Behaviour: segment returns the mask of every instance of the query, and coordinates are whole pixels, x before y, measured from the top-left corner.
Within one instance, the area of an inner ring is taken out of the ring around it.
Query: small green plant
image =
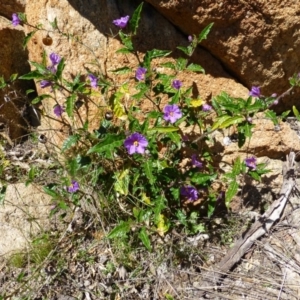
[[[247,139],[251,139],[257,113],[262,112],[278,126],[279,118],[285,118],[288,112],[279,117],[270,109],[281,99],[275,95],[267,97],[261,95],[259,87],[252,87],[248,99],[234,98],[224,92],[213,98],[211,103],[204,102],[200,97],[193,99],[191,86],[185,86],[180,79],[181,72],[205,72],[202,67],[192,62],[192,56],[197,47],[208,35],[214,24],[207,25],[199,35],[190,36],[188,46],[177,47],[183,52],[183,57],[159,63],[158,59],[169,57],[172,51],[153,49],[140,56],[134,48],[133,38],[137,34],[142,8],[142,3],[131,17],[127,16],[113,21],[114,25],[120,29],[118,35],[123,45],[116,53],[130,56],[131,61],[136,61],[136,68],[126,66],[110,71],[115,75],[133,74],[132,78],[124,80],[122,84],[117,85],[100,71],[74,75],[72,81],[63,76],[67,61],[56,53],[49,54],[49,64],[45,53],[42,63],[30,62],[33,70],[27,74],[22,75],[17,79],[26,80],[34,79],[44,89],[49,91],[33,99],[33,105],[51,98],[55,103],[53,110],[56,120],[69,128],[69,133],[62,145],[61,151],[65,156],[65,163],[61,168],[61,179],[44,187],[45,192],[53,197],[55,208],[53,212],[66,209],[72,205],[81,205],[82,200],[99,202],[98,207],[104,212],[109,211],[116,225],[108,234],[108,239],[126,239],[130,236],[140,241],[149,251],[153,251],[152,238],[156,234],[163,236],[173,228],[179,226],[188,236],[207,230],[202,218],[212,216],[218,202],[224,201],[228,208],[238,189],[238,177],[247,173],[258,182],[267,171],[265,164],[257,164],[255,156],[242,161],[239,157],[234,163],[231,171],[224,174],[214,157],[207,143],[214,131],[235,126],[238,136],[238,144],[241,148]],[[100,122],[99,129],[91,132],[89,120],[82,118],[80,109],[83,100],[95,104],[104,117]],[[191,125],[199,128],[199,137],[193,138],[185,133],[185,129]],[[104,94],[107,101],[104,108],[93,101],[93,96]],[[140,105],[141,101],[149,101],[152,105],[152,110],[146,113],[141,110]],[[14,15],[14,23],[27,23],[25,14]],[[52,24],[53,30],[70,38],[76,38],[60,31],[55,20]],[[299,76],[295,75],[291,81],[292,88],[300,85]],[[26,37],[25,45],[37,30],[43,30],[41,26],[35,27],[31,25],[35,29]],[[29,173],[29,182],[33,179],[36,171],[32,169]],[[187,167],[181,169],[181,161],[188,159]],[[99,191],[99,199],[95,199],[91,190]],[[214,189],[214,182],[221,183],[221,189]],[[208,119],[215,115],[213,125]],[[1,87],[5,87],[5,82],[2,78]],[[79,121],[75,123],[75,115]]]

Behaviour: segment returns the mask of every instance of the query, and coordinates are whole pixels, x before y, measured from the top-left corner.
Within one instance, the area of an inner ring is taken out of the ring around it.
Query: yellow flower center
[[[134,143],[134,147],[135,145],[136,147],[140,144],[139,143],[138,141],[134,141],[133,145]]]

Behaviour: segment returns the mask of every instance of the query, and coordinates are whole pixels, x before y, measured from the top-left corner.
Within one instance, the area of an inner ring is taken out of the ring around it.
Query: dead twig
[[[203,280],[201,284],[198,288],[204,291],[203,295],[206,291],[205,287],[214,283],[216,286],[220,284],[222,280],[237,262],[238,263],[244,255],[250,248],[254,242],[268,232],[275,222],[279,220],[285,207],[291,193],[295,187],[295,172],[294,167],[295,157],[295,153],[291,152],[287,157],[287,161],[283,167],[283,182],[279,197],[257,221],[252,226],[247,232],[243,233],[239,240],[235,244],[228,252],[218,265],[214,267],[214,269],[207,272],[203,273]]]

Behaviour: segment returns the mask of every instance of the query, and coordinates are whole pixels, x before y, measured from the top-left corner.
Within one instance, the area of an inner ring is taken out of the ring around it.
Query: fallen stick
[[[248,251],[255,241],[268,232],[275,222],[279,220],[285,207],[291,193],[295,186],[295,172],[294,168],[295,158],[295,153],[291,152],[287,157],[287,162],[283,163],[283,182],[279,198],[273,202],[266,212],[255,222],[247,232],[245,232],[219,263],[213,268],[215,269],[203,273],[203,279],[202,283],[196,285],[197,289],[204,290],[203,294],[210,291],[205,291],[205,286],[213,284],[212,283],[219,286],[222,280],[233,267],[244,255]]]

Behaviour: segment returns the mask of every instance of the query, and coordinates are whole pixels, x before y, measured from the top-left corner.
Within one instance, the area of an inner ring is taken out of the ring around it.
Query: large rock
[[[204,47],[216,57],[236,79],[250,89],[252,85],[261,86],[263,94],[268,95],[275,93],[280,94],[289,88],[288,78],[300,71],[300,54],[298,50],[300,45],[300,33],[299,29],[300,15],[300,6],[298,1],[279,1],[274,0],[266,1],[253,1],[225,0],[221,1],[207,0],[195,0],[191,1],[185,0],[164,1],[158,0],[146,0],[168,19],[186,34],[199,34],[206,24],[214,22],[213,28],[207,40],[203,42]],[[284,98],[280,105],[275,108],[279,111],[290,109],[293,104],[300,108],[299,95],[299,88],[295,93]]]
[[[70,79],[80,72],[86,75],[89,69],[93,72],[107,74],[117,85],[134,77],[134,72],[122,80],[109,71],[127,65],[136,67],[139,61],[133,56],[127,56],[114,53],[121,47],[117,35],[118,29],[111,23],[115,19],[127,15],[131,15],[141,1],[91,1],[88,5],[84,5],[78,0],[53,0],[49,1],[43,0],[32,0],[27,3],[25,11],[29,22],[33,24],[42,24],[53,39],[53,43],[50,47],[43,44],[42,40],[48,33],[44,31],[38,32],[29,44],[29,60],[41,62],[43,50],[48,54],[55,52],[65,58],[67,64],[64,75]],[[205,68],[207,75],[199,74],[183,74],[182,79],[185,85],[194,84],[200,96],[208,100],[213,96],[225,90],[234,96],[246,96],[248,92],[246,88],[236,82],[223,68],[221,64],[206,51],[199,48],[193,57],[194,61],[200,64]],[[154,48],[176,50],[176,45],[188,45],[187,36],[183,35],[176,28],[149,5],[145,4],[143,10],[141,21],[137,36],[134,41],[136,49],[141,57],[146,51]],[[89,113],[87,117],[83,108],[80,112],[82,119],[88,118],[91,129],[98,128],[101,115],[99,108],[89,102]],[[74,35],[80,41],[75,43],[74,39],[68,39],[57,33],[53,33],[50,24],[56,17],[60,31]],[[53,103],[48,99],[44,103],[44,110],[55,118],[53,114]],[[50,121],[42,125],[46,128],[62,129],[61,123]],[[107,104],[107,97],[94,97],[94,102],[102,106]],[[55,131],[51,138],[63,139],[63,132],[59,138],[59,133]],[[37,85],[38,93],[46,92]],[[64,98],[58,98],[58,103],[63,104]],[[26,26],[26,33],[30,32],[32,28]],[[92,63],[98,61],[98,66]]]

